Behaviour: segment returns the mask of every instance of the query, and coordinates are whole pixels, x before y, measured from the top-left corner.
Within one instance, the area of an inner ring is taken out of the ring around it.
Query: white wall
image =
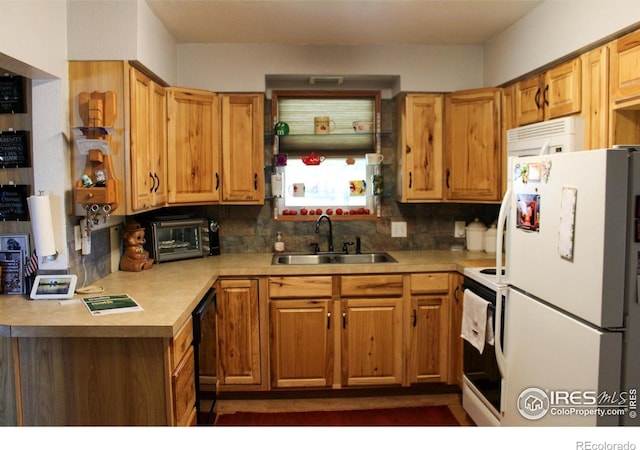
[[[484,83],[488,86],[497,86],[534,70],[557,59],[575,52],[616,32],[640,21],[640,0],[600,0],[582,1],[548,0],[533,11],[499,35],[486,42],[484,56]]]
[[[41,191],[50,196],[56,248],[61,252],[57,260],[39,264],[42,270],[67,270],[69,258],[66,247],[66,216],[69,210],[68,193],[71,187],[69,149],[65,136],[68,131],[68,84],[66,48],[67,15],[66,2],[56,1],[3,1],[1,5],[2,23],[0,30],[0,67],[32,79],[32,128],[31,132],[34,181],[34,193]]]
[[[177,51],[176,42],[152,12],[145,1],[137,0],[74,0],[68,2],[69,8],[68,20],[69,26],[68,34],[69,60],[111,60],[138,61],[159,77],[169,84],[175,84],[177,77]]]
[[[482,48],[478,46],[436,46],[404,45],[356,46],[255,45],[233,44],[219,45],[199,44],[178,45],[178,85],[221,92],[236,91],[265,91],[265,75],[399,75],[401,79],[400,89],[404,91],[451,91],[482,86]]]

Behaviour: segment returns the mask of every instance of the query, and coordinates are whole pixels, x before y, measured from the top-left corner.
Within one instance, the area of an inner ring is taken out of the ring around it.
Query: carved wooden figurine
[[[120,262],[120,270],[127,271],[142,271],[152,268],[154,260],[149,257],[149,252],[143,249],[143,244],[146,242],[145,237],[145,229],[137,222],[133,221],[126,224],[123,234],[123,240],[124,250],[122,258]]]

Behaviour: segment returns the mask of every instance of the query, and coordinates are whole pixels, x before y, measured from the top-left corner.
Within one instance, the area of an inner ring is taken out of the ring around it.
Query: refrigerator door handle
[[[502,261],[504,232],[508,211],[512,196],[512,183],[508,182],[507,184],[507,188],[502,201],[497,221],[496,250],[496,267],[497,283],[502,285],[502,271],[501,269],[503,265]]]
[[[496,250],[496,272],[498,285],[502,286],[502,260],[504,231],[508,212],[512,196],[512,183],[508,181],[506,191],[502,201],[498,217],[497,225]],[[498,287],[496,291],[496,301],[494,349],[497,363],[499,371],[503,379],[506,378],[506,367],[504,355],[502,347],[502,322],[503,314],[502,301],[504,293],[506,293],[507,287]]]

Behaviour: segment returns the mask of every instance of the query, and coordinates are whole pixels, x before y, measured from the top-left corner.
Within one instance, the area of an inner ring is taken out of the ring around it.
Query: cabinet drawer
[[[177,424],[182,425],[189,423],[189,419],[195,404],[195,363],[193,346],[189,346],[184,358],[181,360],[173,374],[172,379],[174,398],[174,411]]]
[[[320,276],[298,277],[287,276],[283,277],[269,277],[269,298],[330,298],[332,294],[332,276]]]
[[[190,348],[193,341],[193,327],[192,318],[190,317],[176,334],[173,339],[172,344],[172,368],[175,368],[189,348]]]
[[[403,293],[403,277],[401,274],[395,275],[385,275],[371,274],[373,275],[341,276],[341,296],[346,297],[359,297],[382,296],[401,296]]]
[[[410,277],[410,289],[412,294],[421,293],[439,293],[448,292],[449,288],[449,273],[425,273],[423,274],[412,274]]]

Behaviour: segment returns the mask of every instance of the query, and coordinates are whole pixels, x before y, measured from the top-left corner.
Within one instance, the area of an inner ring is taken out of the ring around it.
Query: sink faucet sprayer
[[[316,224],[315,233],[319,233],[319,227],[322,220],[322,219],[326,219],[327,222],[329,226],[328,243],[328,252],[333,252],[334,250],[333,244],[332,227],[332,223],[330,218],[327,214],[323,214],[317,218]]]

